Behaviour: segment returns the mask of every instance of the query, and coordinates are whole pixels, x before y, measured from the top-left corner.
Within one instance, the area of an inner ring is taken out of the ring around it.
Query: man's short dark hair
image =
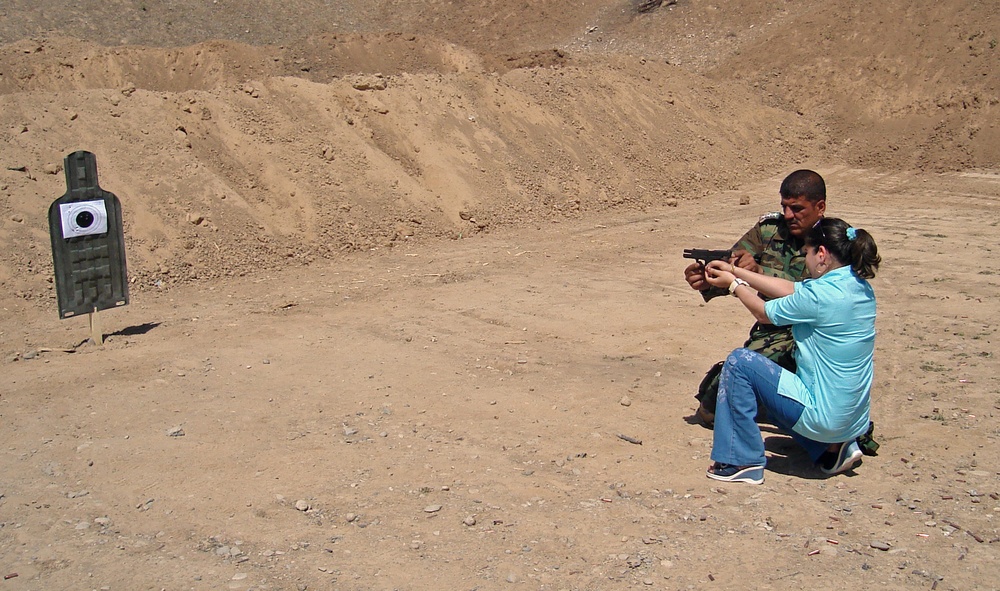
[[[786,177],[780,186],[779,193],[782,198],[791,198],[804,197],[809,201],[813,203],[826,200],[826,187],[823,179],[817,172],[810,170],[797,170]]]

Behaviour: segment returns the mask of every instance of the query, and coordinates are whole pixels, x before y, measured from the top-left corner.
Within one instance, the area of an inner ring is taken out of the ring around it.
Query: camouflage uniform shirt
[[[804,243],[802,239],[792,236],[780,212],[773,212],[761,216],[757,224],[744,234],[733,246],[733,250],[740,249],[748,251],[760,266],[762,274],[786,279],[797,282],[806,278]],[[702,291],[705,302],[720,295],[729,295],[728,290],[720,288],[710,288]],[[760,296],[765,300],[770,298]]]
[[[743,249],[751,253],[761,268],[762,274],[783,278],[792,281],[800,281],[806,278],[804,243],[802,239],[792,236],[784,219],[778,211],[762,216],[757,224],[752,228],[734,245],[734,249]]]

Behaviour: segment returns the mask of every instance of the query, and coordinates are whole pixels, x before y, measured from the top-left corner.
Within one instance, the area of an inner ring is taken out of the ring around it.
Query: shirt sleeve
[[[815,323],[819,318],[820,302],[811,280],[794,283],[794,291],[790,295],[765,302],[765,312],[769,320],[776,326],[787,326],[797,324],[804,324]]]
[[[764,247],[764,240],[762,235],[760,223],[757,223],[749,230],[733,245],[733,249],[744,249],[756,258],[759,258],[763,251]]]

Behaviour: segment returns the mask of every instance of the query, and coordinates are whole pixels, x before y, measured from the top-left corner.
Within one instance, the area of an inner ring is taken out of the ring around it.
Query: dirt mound
[[[28,254],[15,254],[3,274],[19,294],[45,295],[46,206],[64,191],[59,163],[68,152],[83,148],[98,155],[102,186],[123,199],[131,278],[139,288],[231,275],[428,238],[461,238],[484,231],[698,196],[802,157],[820,142],[802,121],[788,121],[784,112],[755,104],[752,94],[726,91],[685,70],[642,58],[606,58],[526,53],[508,60],[504,73],[485,70],[477,54],[445,42],[395,35],[330,35],[281,48],[253,48],[222,41],[175,49],[101,47],[70,40],[24,41],[3,48],[0,127],[6,144],[2,241],[28,245]],[[750,150],[752,143],[765,143],[769,150]]]
[[[130,270],[137,289],[236,274],[432,238],[464,238],[480,232],[697,197],[773,171],[828,162],[937,170],[988,168],[998,160],[996,6],[978,4],[917,2],[870,6],[812,1],[791,5],[755,0],[733,5],[680,0],[640,14],[637,3],[606,0],[592,4],[480,2],[465,4],[387,0],[366,5],[312,1],[262,2],[249,7],[228,3],[113,6],[87,1],[61,12],[45,10],[44,3],[15,2],[0,10],[0,56],[0,156],[3,160],[0,242],[25,246],[0,265],[0,277],[17,293],[48,298],[46,205],[63,192],[59,162],[68,153],[82,148],[97,153],[103,186],[121,196],[125,206]],[[35,33],[74,35],[25,39]],[[267,31],[257,25],[273,16]]]
[[[792,12],[765,38],[727,58],[710,73],[714,79],[746,81],[775,104],[787,104],[797,112],[819,120],[844,148],[841,152],[844,159],[858,166],[930,170],[936,171],[994,167],[1000,160],[1000,64],[1000,4],[987,2],[939,2],[926,0],[906,3],[820,3],[813,10]]]

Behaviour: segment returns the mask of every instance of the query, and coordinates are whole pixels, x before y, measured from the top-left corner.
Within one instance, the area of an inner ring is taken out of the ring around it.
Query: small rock
[[[475,517],[470,515],[471,516],[467,516],[463,521],[463,524],[470,527],[476,525],[477,522]]]
[[[630,406],[632,402],[630,398],[626,395],[627,396],[624,396],[620,399],[619,404],[626,407]]]
[[[423,510],[424,512],[429,513],[434,513],[438,512],[442,509],[442,505],[427,505]]]
[[[873,541],[869,544],[871,548],[883,551],[888,551],[891,547],[889,543],[882,541]]]
[[[385,90],[387,87],[387,82],[380,73],[373,76],[357,77],[352,83],[352,87],[357,90],[365,91],[372,90]]]
[[[405,238],[414,236],[414,232],[413,228],[406,224],[401,222],[396,224],[394,229],[396,238]]]
[[[308,511],[311,507],[307,501],[303,500],[297,500],[294,505],[297,510],[303,512]]]
[[[347,513],[345,516],[345,521],[349,523],[351,523],[357,520],[358,519],[358,515],[354,513]]]
[[[166,435],[170,437],[180,437],[185,435],[184,429],[180,426],[172,427],[166,431]]]

